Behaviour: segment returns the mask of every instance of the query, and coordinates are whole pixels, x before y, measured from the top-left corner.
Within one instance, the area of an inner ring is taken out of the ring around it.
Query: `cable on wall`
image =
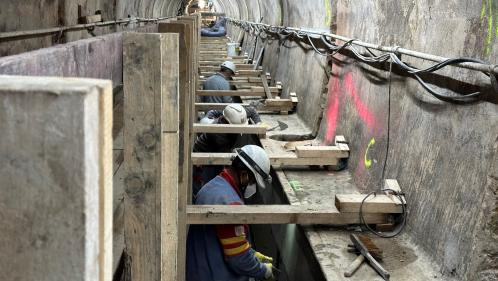
[[[457,94],[438,91],[428,84],[421,76],[421,75],[435,72],[449,66],[453,66],[481,72],[488,77],[495,93],[498,94],[498,65],[494,65],[477,59],[469,58],[447,58],[410,50],[402,48],[398,46],[390,47],[372,44],[330,33],[312,31],[299,28],[278,26],[239,20],[231,18],[227,18],[227,22],[239,27],[250,34],[266,39],[269,35],[277,37],[281,40],[285,41],[293,38],[308,42],[314,51],[318,54],[324,56],[334,56],[344,50],[350,51],[358,60],[368,63],[379,63],[388,61],[402,71],[414,77],[425,90],[430,94],[441,101],[455,103],[459,104],[464,103],[470,103],[482,100],[484,94],[480,91],[459,95]],[[400,55],[407,55],[413,57],[436,62],[436,64],[424,69],[420,69],[410,65],[400,59]],[[317,40],[322,42],[325,47],[320,50],[312,41]],[[356,48],[358,46],[363,47],[368,52],[364,54]],[[377,55],[371,50],[376,50],[384,53]],[[338,44],[332,41],[333,40],[345,42],[342,44]]]
[[[151,23],[156,24],[161,21],[168,19],[174,18],[174,16],[169,17],[147,18],[142,18],[130,17],[125,19],[121,19],[109,21],[75,25],[33,30],[22,31],[4,32],[0,33],[0,42],[6,41],[44,36],[54,34],[59,34],[60,37],[62,33],[70,31],[92,30],[96,27],[102,27],[116,25],[120,25],[125,24],[125,25],[137,23],[138,24],[142,23],[149,24]]]

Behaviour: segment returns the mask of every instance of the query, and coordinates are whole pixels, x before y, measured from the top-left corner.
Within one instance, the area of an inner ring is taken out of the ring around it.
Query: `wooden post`
[[[178,209],[179,201],[178,191],[179,181],[178,167],[179,163],[179,92],[178,85],[179,73],[178,34],[125,33],[123,41],[124,87],[125,102],[124,107],[125,210],[125,242],[128,253],[131,257],[131,280],[138,281],[161,280],[173,281],[178,279],[177,265],[179,261],[178,236],[185,224],[177,220],[183,215],[182,210]]]
[[[179,34],[179,63],[180,74],[179,78],[180,84],[180,90],[179,94],[180,98],[179,103],[180,116],[184,116],[180,120],[180,155],[182,155],[179,165],[183,167],[180,170],[179,203],[178,207],[181,211],[179,214],[179,222],[186,222],[186,205],[192,201],[192,174],[191,155],[193,144],[193,136],[192,125],[194,121],[194,116],[191,105],[194,103],[195,92],[194,83],[195,67],[193,50],[193,44],[194,28],[192,23],[180,21],[164,24],[160,24],[158,28],[159,32],[164,33],[175,33]],[[183,256],[178,256],[178,268],[179,280],[184,279],[186,257],[184,251],[178,251]],[[179,228],[178,239],[179,247],[186,248],[186,227]]]
[[[3,280],[89,280],[111,281],[112,275],[112,82],[103,80],[36,77],[0,76],[0,156],[0,246],[0,270]]]

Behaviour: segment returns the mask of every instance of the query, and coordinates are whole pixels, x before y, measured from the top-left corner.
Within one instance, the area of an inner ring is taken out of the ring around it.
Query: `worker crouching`
[[[187,242],[187,281],[245,281],[251,278],[262,279],[270,279],[273,275],[273,267],[271,263],[272,259],[264,256],[251,248],[248,225],[191,225],[189,231]],[[235,149],[236,155],[231,165],[226,167],[220,174],[201,188],[195,199],[194,205],[244,205],[244,200],[253,196],[257,191],[257,186],[264,188],[271,183],[270,168],[270,161],[266,153],[261,147],[253,145],[247,145],[239,149]]]

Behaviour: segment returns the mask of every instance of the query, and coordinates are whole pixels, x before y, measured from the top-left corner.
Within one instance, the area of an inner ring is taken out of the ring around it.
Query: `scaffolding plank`
[[[255,90],[230,90],[226,91],[210,90],[198,90],[197,92],[197,96],[249,96],[253,96],[264,97],[266,93]]]
[[[178,191],[179,137],[178,78],[179,80],[178,34],[125,33],[123,41],[124,87],[124,122],[125,214],[125,239],[127,251],[132,260],[130,271],[132,280],[175,280],[177,276],[177,266],[179,254],[178,243],[179,228],[184,226],[178,219],[182,210],[178,209],[179,201]],[[161,279],[163,267],[167,267],[170,271]]]
[[[195,133],[209,133],[232,134],[253,134],[262,136],[266,134],[267,129],[265,126],[255,125],[248,125],[218,124],[194,124],[193,129]]]
[[[296,146],[296,153],[299,157],[308,158],[330,157],[341,158],[349,158],[349,149],[345,150],[340,147],[336,146]]]
[[[268,81],[265,75],[261,75],[260,78],[264,88],[267,99],[272,99],[273,97],[271,93],[269,88]]]
[[[84,79],[45,77],[0,76],[0,130],[3,134],[0,138],[0,220],[3,224],[0,228],[0,270],[3,280],[37,280],[46,281],[59,279],[112,281],[112,97],[112,81]]]
[[[333,225],[346,225],[359,223],[359,217],[358,213],[341,213],[332,206],[314,205],[235,205],[191,205],[187,207],[187,222],[190,224],[310,224]],[[374,214],[370,213],[364,215],[366,223],[373,224],[385,223],[387,220],[385,214]]]
[[[362,211],[364,213],[402,213],[402,208],[401,203],[397,197],[391,197],[387,195],[382,194],[378,194],[375,196],[369,196],[363,204]],[[337,209],[344,213],[348,212],[351,213],[358,213],[361,205],[367,194],[336,194],[335,198],[335,202]]]
[[[311,166],[318,165],[329,166],[333,166],[338,164],[338,158],[299,158],[293,153],[268,153],[270,160],[272,166],[277,167]],[[231,165],[231,159],[236,155],[232,153],[192,153],[192,165]]]

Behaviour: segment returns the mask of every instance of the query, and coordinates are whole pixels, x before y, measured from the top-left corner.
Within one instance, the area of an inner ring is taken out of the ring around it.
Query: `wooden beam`
[[[194,100],[194,95],[195,91],[193,82],[195,69],[194,54],[195,50],[194,43],[194,23],[185,19],[165,24],[160,23],[157,30],[161,33],[177,33],[179,36],[179,96],[179,115],[183,117],[179,119],[179,144],[178,151],[184,161],[180,161],[181,169],[177,169],[179,173],[178,178],[179,183],[178,198],[178,210],[179,208],[178,219],[179,222],[185,222],[186,218],[185,206],[191,202],[192,171],[191,158],[191,149],[193,141],[191,131],[192,123],[194,119],[190,105]],[[186,252],[183,250],[186,244],[186,227],[178,226],[178,243],[181,243],[178,248],[178,260],[182,261],[186,259]],[[177,279],[184,279],[185,264],[180,261],[177,265]],[[171,269],[163,268],[163,270],[167,270],[166,276]]]
[[[333,166],[338,164],[338,158],[299,158],[293,153],[269,153],[268,155],[270,159],[271,165],[275,167],[284,167],[307,166],[312,166],[319,165],[326,166]],[[192,153],[192,165],[231,165],[231,159],[236,155],[232,153]]]
[[[112,81],[70,78],[5,76],[1,75],[0,80],[0,160],[0,222],[0,270],[3,280],[36,280],[45,281],[66,279],[80,281],[97,280],[112,281],[112,198],[113,194],[112,179],[112,108]]]
[[[346,225],[359,223],[359,215],[356,213],[341,213],[334,208],[329,206],[297,205],[242,205],[238,206],[232,205],[191,205],[187,207],[187,222],[190,224],[310,224],[333,225]],[[382,214],[370,214],[365,214],[365,221],[370,224],[387,223],[386,215]]]
[[[272,99],[273,97],[269,89],[268,81],[265,75],[261,75],[260,78],[264,88],[267,99]]]
[[[296,153],[299,157],[308,158],[330,157],[341,158],[349,158],[349,149],[345,150],[339,147],[335,146],[296,146]]]
[[[265,93],[255,89],[252,90],[230,90],[226,91],[210,90],[198,90],[197,92],[197,96],[239,96],[244,97],[248,96],[253,97],[251,96],[264,97]]]
[[[390,198],[389,196],[382,194],[378,194],[375,196],[371,196],[367,198],[363,205],[362,210],[363,213],[402,213],[402,208],[401,203],[397,197]],[[335,202],[337,209],[344,213],[358,213],[362,202],[367,195],[365,194],[336,194],[335,198]]]
[[[253,134],[262,136],[266,135],[267,128],[265,126],[255,125],[248,125],[216,124],[194,124],[193,131],[196,133],[209,133],[232,134]]]
[[[267,104],[268,100],[266,100],[265,104],[262,106],[258,106],[257,110],[260,111],[286,111],[284,110],[290,111],[293,109],[293,105],[291,101],[283,99],[284,100],[276,100],[278,101],[282,101],[284,102],[275,104],[271,102]],[[195,106],[197,111],[221,110],[223,110],[226,106],[230,105],[227,103],[196,103]],[[241,105],[246,107],[252,105],[246,104],[241,104]]]
[[[176,280],[182,273],[177,271],[177,264],[183,262],[179,257],[179,238],[180,228],[185,227],[178,219],[182,210],[177,207],[181,204],[178,192],[179,179],[178,167],[180,162],[179,147],[179,96],[178,89],[179,79],[178,34],[136,33],[124,33],[123,44],[124,57],[123,55],[124,107],[124,122],[125,214],[125,239],[127,251],[132,260],[129,270],[132,280],[144,281],[149,280]]]
[[[223,62],[217,63],[219,62],[215,62],[211,63],[205,63],[201,64],[201,68],[200,66],[201,71],[218,71],[220,68],[220,64]],[[253,72],[257,72],[253,70],[253,65],[251,64],[235,64],[238,71],[239,70],[250,70]],[[261,71],[258,72],[261,73]]]

